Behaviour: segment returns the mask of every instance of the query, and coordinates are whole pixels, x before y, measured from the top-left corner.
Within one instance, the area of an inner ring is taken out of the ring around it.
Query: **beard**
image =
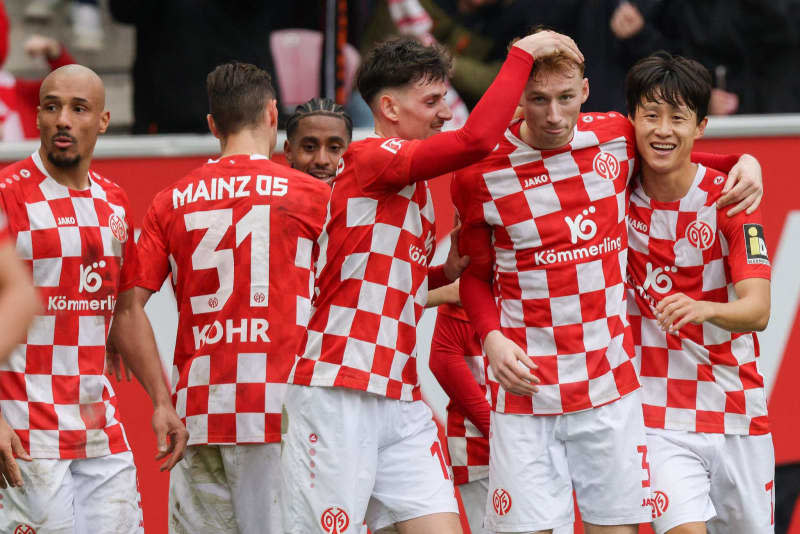
[[[48,160],[55,166],[59,168],[72,168],[78,165],[81,159],[80,155],[69,156],[55,152],[48,152],[47,155]]]

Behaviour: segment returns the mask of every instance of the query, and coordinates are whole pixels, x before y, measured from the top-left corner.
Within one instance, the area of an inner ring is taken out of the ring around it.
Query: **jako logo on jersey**
[[[80,274],[79,279],[79,292],[84,292],[93,293],[99,290],[102,284],[102,278],[94,269],[106,267],[106,262],[102,260],[86,266],[80,265],[79,269]]]
[[[349,517],[344,509],[337,507],[330,507],[321,514],[320,523],[323,531],[329,534],[341,534],[345,532],[349,525]]]
[[[111,231],[113,236],[119,241],[123,243],[127,241],[128,237],[126,224],[120,216],[115,213],[112,213],[109,218],[108,222],[108,226]]]
[[[390,138],[380,145],[383,149],[391,153],[396,155],[401,148],[403,141],[398,138]]]
[[[510,511],[512,504],[512,500],[510,495],[506,490],[499,488],[493,492],[492,499],[492,503],[495,513],[499,516],[506,515]]]
[[[645,291],[652,287],[654,291],[660,294],[666,294],[672,289],[673,283],[667,272],[677,272],[677,267],[666,266],[663,269],[659,267],[654,269],[652,264],[649,261],[646,265],[646,278],[643,284],[643,288]]]
[[[648,225],[641,221],[634,219],[631,218],[630,221],[631,226],[636,230],[642,233],[647,234],[648,232]]]
[[[660,491],[654,491],[651,497],[647,498],[643,504],[643,506],[649,505],[651,508],[652,519],[656,519],[665,513],[669,505],[669,500],[666,494]]]
[[[582,214],[577,215],[573,220],[570,216],[563,217],[570,230],[571,235],[570,237],[572,244],[576,244],[579,238],[583,240],[587,240],[591,239],[596,235],[597,229],[597,224],[592,220],[583,217],[596,212],[595,206],[591,206],[587,209],[583,210]]]
[[[527,189],[536,186],[550,182],[549,181],[549,175],[545,174],[542,174],[537,176],[524,179],[523,188]]]
[[[700,220],[696,220],[687,226],[685,237],[693,246],[701,250],[706,250],[711,247],[715,240],[715,232],[709,224]]]
[[[608,152],[600,152],[593,158],[593,167],[596,173],[604,179],[615,180],[620,175],[620,163],[614,155]]]
[[[75,225],[76,221],[75,217],[58,217],[57,221],[57,225],[60,226],[71,225]]]
[[[31,526],[27,524],[18,524],[18,526],[14,529],[13,534],[36,534],[36,530]]]

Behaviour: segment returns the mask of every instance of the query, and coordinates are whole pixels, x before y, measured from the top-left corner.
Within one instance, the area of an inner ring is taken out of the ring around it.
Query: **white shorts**
[[[774,453],[771,435],[743,436],[656,429],[647,429],[653,495],[652,500],[653,526],[656,533],[661,534],[682,523],[706,521],[709,534],[761,534],[774,532]]]
[[[490,496],[487,505],[487,528],[500,532],[523,532],[552,529],[573,524],[574,520],[573,487],[583,521],[594,525],[627,525],[650,521],[649,492],[649,474],[646,465],[647,451],[642,413],[640,390],[637,390],[610,404],[585,411],[553,416],[514,415],[492,412],[490,440]]]
[[[279,495],[280,491],[280,443],[245,445],[194,445],[187,448],[184,458],[172,469],[170,479],[170,508],[169,531],[175,534],[249,533],[280,534],[281,530]]]
[[[346,388],[312,387],[289,385],[284,401],[287,423],[281,462],[284,486],[283,501],[284,530],[287,534],[317,532],[341,534],[359,532],[365,519],[371,530],[376,531],[390,524],[436,513],[458,513],[451,476],[447,467],[430,410],[423,401],[400,401]]]
[[[72,460],[46,459],[35,459],[31,462],[17,460],[25,484],[20,488],[0,489],[3,508],[0,514],[0,533],[43,533],[52,534],[111,533],[116,534],[143,533],[143,516],[137,483],[136,470],[131,451],[98,457]]]
[[[484,522],[489,491],[489,478],[483,478],[466,483],[457,486],[469,526],[472,534],[490,534],[490,531],[484,528]]]

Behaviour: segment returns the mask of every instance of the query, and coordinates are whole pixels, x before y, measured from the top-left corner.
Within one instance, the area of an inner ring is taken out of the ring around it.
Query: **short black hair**
[[[638,61],[628,72],[625,82],[625,93],[628,112],[631,117],[635,116],[637,108],[643,102],[664,102],[676,107],[684,104],[696,113],[698,124],[707,116],[712,86],[711,76],[707,69],[697,61],[663,51],[660,51]]]
[[[286,132],[287,138],[291,140],[295,134],[300,120],[306,117],[319,115],[335,117],[344,121],[348,136],[348,142],[352,139],[353,123],[352,119],[343,106],[330,99],[326,98],[315,97],[311,99],[303,104],[297,106],[293,114],[290,115],[286,123]]]
[[[265,71],[254,65],[235,61],[219,65],[207,75],[206,85],[209,102],[209,110],[221,135],[235,134],[247,126],[255,124],[263,112],[268,101],[275,99],[275,92],[270,75]]]
[[[383,89],[399,87],[422,80],[432,82],[446,79],[450,70],[452,61],[448,53],[438,44],[427,46],[410,37],[396,37],[376,44],[367,54],[357,72],[357,87],[363,99],[371,106],[376,95]]]

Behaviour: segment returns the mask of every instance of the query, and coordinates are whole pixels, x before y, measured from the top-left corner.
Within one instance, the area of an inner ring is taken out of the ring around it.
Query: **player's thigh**
[[[282,516],[285,532],[317,532],[321,526],[340,533],[358,532],[365,516],[376,473],[378,448],[376,429],[379,425],[378,396],[344,388],[312,387],[289,385],[284,402],[286,423],[281,458],[282,488]]]
[[[170,489],[169,506],[170,510],[169,529],[172,534],[202,534],[218,532],[237,532],[234,509],[220,446],[214,445],[194,445],[187,447],[183,458],[170,472]]]
[[[614,526],[631,525],[649,521],[650,517],[649,496],[649,475],[646,465],[647,450],[640,394],[637,390],[614,402],[597,408],[565,415],[563,433],[566,445],[569,469],[575,489],[578,504],[584,523],[600,526]]]
[[[774,452],[771,434],[766,435],[746,436],[728,435],[724,437],[724,444],[720,449],[718,461],[711,474],[711,497],[718,514],[708,522],[708,529],[711,534],[764,534],[774,532]]]
[[[236,445],[220,447],[230,490],[232,503],[239,531],[243,533],[256,532],[263,534],[281,534],[280,495],[281,484],[280,473],[280,443]]]
[[[0,489],[2,508],[0,512],[0,532],[50,532],[58,534],[68,534],[73,532],[73,493],[72,476],[69,469],[70,460],[36,459],[31,462],[17,460],[22,474],[24,484],[22,488],[12,488]]]
[[[83,532],[125,534],[143,533],[144,529],[140,495],[138,489],[137,474],[132,454],[130,451],[93,458],[74,460],[70,465],[74,489],[75,533]]]
[[[490,534],[490,531],[484,528],[484,522],[489,491],[489,479],[487,477],[459,485],[458,488],[463,506],[467,519],[472,534]]]
[[[378,454],[377,474],[372,494],[374,499],[381,502],[389,512],[393,522],[398,523],[436,514],[458,514],[458,507],[451,475],[445,460],[443,448],[438,438],[437,428],[430,410],[423,401],[407,402],[381,398],[383,414],[382,422],[385,426],[381,431],[383,443]],[[441,527],[440,532],[446,532],[451,518],[430,519]],[[421,519],[414,524],[424,525],[427,520]]]
[[[714,462],[713,448],[713,436],[684,431],[657,429],[649,429],[647,434],[652,495],[650,500],[653,528],[657,534],[664,534],[682,526],[684,531],[692,532],[716,513],[711,497],[711,485],[709,481],[709,465]]]
[[[491,419],[489,486],[486,513],[486,528],[494,532],[517,532],[522,533],[544,531],[572,524],[574,520],[574,508],[572,496],[572,487],[564,443],[555,436],[560,416],[540,416],[505,414],[492,412]]]

